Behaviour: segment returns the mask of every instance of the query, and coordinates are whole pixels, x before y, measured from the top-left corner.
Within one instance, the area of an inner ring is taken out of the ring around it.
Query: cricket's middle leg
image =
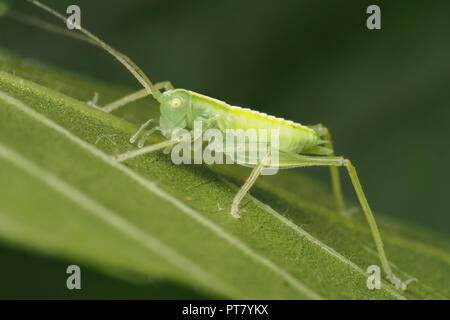
[[[267,164],[270,158],[270,152],[261,160],[258,163],[253,169],[250,175],[244,184],[235,196],[232,203],[231,210],[231,215],[236,218],[240,218],[241,214],[239,211],[239,205],[241,201],[246,194],[256,181],[263,169]]]

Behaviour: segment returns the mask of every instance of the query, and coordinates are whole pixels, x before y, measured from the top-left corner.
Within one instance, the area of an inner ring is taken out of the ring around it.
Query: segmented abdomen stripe
[[[228,112],[224,113],[224,117],[226,117],[226,129],[241,129],[245,130],[250,129],[266,129],[270,140],[270,131],[274,129],[279,129],[279,148],[281,151],[292,152],[299,152],[317,144],[320,139],[313,130],[305,126],[280,118],[275,117],[249,109],[232,106],[228,108]]]

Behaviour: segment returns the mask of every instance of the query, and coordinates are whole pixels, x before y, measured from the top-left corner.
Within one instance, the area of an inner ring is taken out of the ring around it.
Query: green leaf
[[[335,212],[327,188],[295,171],[291,171],[261,178],[243,204],[246,211],[238,221],[228,214],[232,198],[248,174],[250,169],[234,166],[176,166],[162,152],[141,156],[120,165],[111,158],[111,154],[134,149],[127,141],[137,125],[158,114],[157,104],[149,98],[136,102],[112,115],[91,108],[85,102],[98,92],[101,106],[132,91],[98,82],[33,62],[23,61],[1,53],[0,59],[0,235],[7,253],[24,251],[36,253],[36,259],[58,259],[57,265],[77,264],[113,281],[157,288],[158,283],[168,283],[164,297],[193,297],[261,299],[431,299],[447,299],[449,295],[449,243],[438,235],[404,223],[377,216],[387,253],[396,274],[403,280],[414,277],[420,281],[411,283],[406,293],[399,291],[384,280],[381,290],[367,290],[365,268],[379,263],[366,222],[359,210],[349,219]],[[157,290],[142,291],[142,297],[159,298]],[[84,282],[85,288],[94,287],[100,276]],[[133,285],[125,286],[127,291],[138,290]],[[155,135],[148,143],[160,141]],[[21,275],[7,275],[16,279]],[[123,291],[123,297],[131,294]],[[54,296],[63,296],[59,291]]]

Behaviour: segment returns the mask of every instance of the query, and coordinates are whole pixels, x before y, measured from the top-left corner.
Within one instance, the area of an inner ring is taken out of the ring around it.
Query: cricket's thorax
[[[223,132],[227,129],[243,129],[244,131],[248,129],[266,129],[270,141],[271,130],[279,129],[279,150],[287,152],[297,152],[295,153],[305,152],[323,142],[314,130],[308,127],[295,122],[272,116],[253,110],[229,105],[222,101],[190,91],[191,99],[191,115],[194,115],[188,121],[188,127],[192,126],[193,121],[216,117],[214,126]]]

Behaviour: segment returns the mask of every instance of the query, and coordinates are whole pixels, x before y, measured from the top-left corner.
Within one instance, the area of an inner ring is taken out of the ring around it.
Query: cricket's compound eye
[[[175,98],[173,99],[172,99],[170,103],[173,108],[177,108],[180,107],[180,106],[182,102],[180,98]]]

